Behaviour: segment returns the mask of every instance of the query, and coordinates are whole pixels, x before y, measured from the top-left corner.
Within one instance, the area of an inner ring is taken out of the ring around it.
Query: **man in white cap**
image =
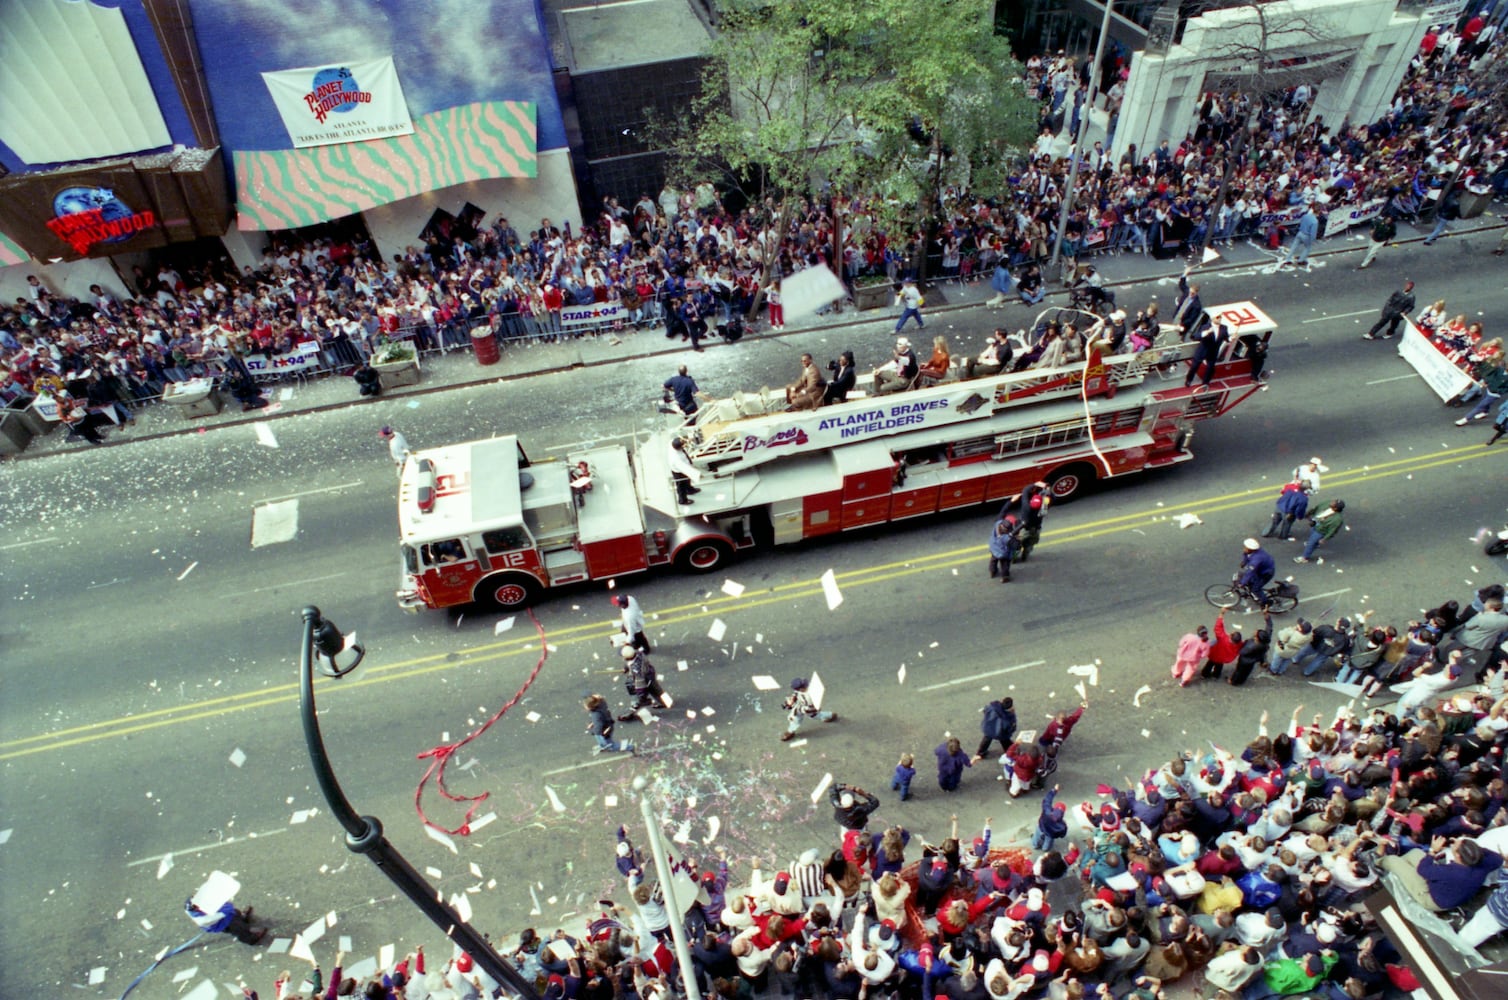
[[[919,372],[919,363],[915,353],[907,337],[898,337],[891,361],[877,370],[875,376],[875,391],[880,394],[885,394],[909,389]]]
[[[1263,550],[1259,541],[1254,538],[1246,538],[1243,543],[1243,554],[1237,580],[1238,584],[1247,588],[1252,595],[1257,598],[1262,607],[1266,607],[1267,599],[1265,593],[1265,588],[1275,575],[1276,565],[1271,555]]]
[[[1299,483],[1306,494],[1312,496],[1320,490],[1320,475],[1329,471],[1328,467],[1323,464],[1320,457],[1314,456],[1306,463],[1300,465],[1294,469],[1291,478]]]

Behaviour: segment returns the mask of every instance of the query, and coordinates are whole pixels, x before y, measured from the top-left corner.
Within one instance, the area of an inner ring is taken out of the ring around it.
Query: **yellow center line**
[[[297,701],[298,684],[293,682],[1,742],[0,762],[184,723]],[[530,631],[512,639],[487,643],[458,651],[430,654],[369,668],[362,677],[324,691],[328,695],[538,652],[537,635]],[[747,610],[822,594],[818,581],[800,579],[738,598],[723,596],[676,605],[657,614],[654,625],[667,626],[700,620],[726,610]],[[1504,454],[1488,451],[1479,444],[1396,459],[1326,476],[1326,491]],[[851,588],[868,586],[922,572],[960,567],[978,559],[988,546],[973,545],[835,574]],[[1041,545],[1050,547],[1116,533],[1166,511],[1162,507],[1105,518],[1044,533]],[[1212,514],[1273,501],[1272,484],[1178,505],[1191,513]],[[600,622],[570,626],[546,635],[549,645],[559,648],[605,639],[617,630],[613,624]]]

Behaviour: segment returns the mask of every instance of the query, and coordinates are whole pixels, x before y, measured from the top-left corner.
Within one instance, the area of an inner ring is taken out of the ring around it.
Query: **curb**
[[[126,439],[109,441],[101,447],[110,448],[136,442],[198,434],[363,405],[364,400],[354,399],[317,405],[287,412],[227,421],[213,425],[155,432]],[[622,363],[626,359],[620,357],[548,367],[511,375],[506,374],[426,386],[381,398],[408,398],[501,382],[520,381],[539,376]],[[871,318],[857,318],[802,330],[784,331],[766,331],[746,334],[745,340],[775,339],[786,336],[856,328],[864,324],[881,321],[879,314]],[[1106,287],[1122,288],[1163,280],[1165,276],[1146,276],[1106,282]],[[929,312],[933,315],[944,315],[982,307],[983,301],[945,305]],[[28,455],[24,452],[10,457],[11,462],[43,458],[64,453],[65,448]],[[681,353],[685,348],[676,346],[633,355],[634,358],[650,358]],[[1250,263],[1224,262],[1203,269],[1207,273],[1257,266]],[[1499,222],[1495,224],[1449,234],[1463,236],[1508,228],[1508,223]],[[1337,247],[1310,255],[1325,257],[1356,251],[1356,247]],[[1391,242],[1395,246],[1423,242],[1425,235]],[[1043,300],[1069,293],[1061,288],[1047,293]],[[717,342],[712,347],[731,347],[723,342]]]

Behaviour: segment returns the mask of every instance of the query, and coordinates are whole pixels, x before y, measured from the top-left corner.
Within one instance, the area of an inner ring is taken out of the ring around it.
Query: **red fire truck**
[[[1232,332],[1208,388],[1183,385],[1195,348],[1167,332],[1146,352],[1102,357],[1097,341],[1087,346],[1085,361],[1062,367],[939,381],[889,395],[854,394],[846,403],[790,412],[782,391],[743,392],[705,404],[690,422],[646,433],[628,445],[582,448],[553,461],[531,462],[513,435],[414,452],[402,473],[399,496],[402,572],[399,605],[411,610],[475,603],[498,609],[524,608],[549,589],[588,580],[605,580],[667,564],[692,573],[719,570],[741,549],[794,543],[818,536],[1005,499],[1035,480],[1046,480],[1059,501],[1079,495],[1088,483],[1188,461],[1195,422],[1223,414],[1261,389],[1248,356],[1232,358],[1232,347],[1268,340],[1276,325],[1256,304],[1240,302],[1207,310]],[[677,436],[701,477],[690,505],[679,505],[670,470],[671,441]],[[1088,329],[1093,316],[1059,312]]]

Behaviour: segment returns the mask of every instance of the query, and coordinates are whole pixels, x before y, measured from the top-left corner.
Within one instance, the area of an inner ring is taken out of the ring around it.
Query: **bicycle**
[[[1230,609],[1248,603],[1261,608],[1265,597],[1265,610],[1275,614],[1287,613],[1297,607],[1298,599],[1298,585],[1279,580],[1265,587],[1261,597],[1233,578],[1229,583],[1212,585],[1205,590],[1204,595],[1207,602],[1213,606],[1222,609]]]

